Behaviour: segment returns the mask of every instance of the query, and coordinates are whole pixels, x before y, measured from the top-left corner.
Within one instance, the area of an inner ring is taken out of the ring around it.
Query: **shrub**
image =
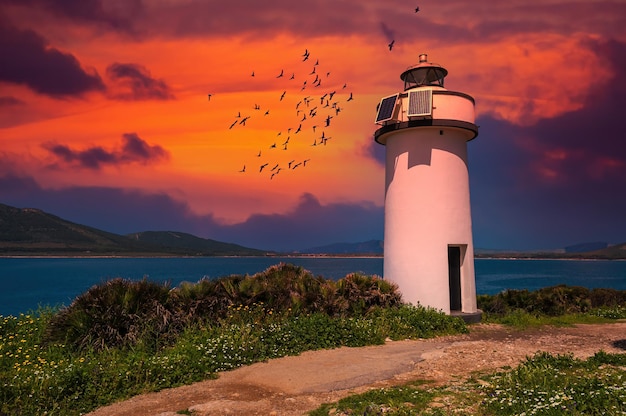
[[[589,298],[589,290],[583,287],[573,286],[559,285],[541,289],[536,292],[537,300],[535,313],[536,312],[550,316],[556,316],[577,313],[583,313],[589,311],[591,307],[591,302]]]
[[[175,306],[170,302],[168,286],[155,283],[147,280],[133,281],[117,278],[100,285],[93,287],[75,299],[70,306],[62,310],[51,319],[45,333],[45,341],[65,343],[77,349],[91,348],[98,350],[114,347],[127,347],[141,342],[150,347],[156,349],[166,336],[181,329],[181,323],[176,321]]]
[[[186,326],[200,322],[205,319],[223,317],[234,301],[226,289],[233,285],[234,277],[217,280],[202,279],[196,284],[184,282],[170,292],[171,301],[176,305],[176,313],[180,320]]]
[[[403,305],[397,308],[385,308],[375,310],[372,314],[372,319],[379,321],[379,326],[384,329],[385,333],[393,339],[397,340],[402,339],[431,338],[435,336],[456,333],[468,333],[468,328],[461,318],[449,316],[442,312],[430,307],[407,305]]]
[[[384,280],[376,276],[366,276],[360,273],[352,273],[336,282],[337,292],[337,313],[346,314],[352,316],[366,313],[374,308],[384,308],[398,306],[402,303],[401,295],[396,284]]]
[[[603,288],[593,288],[590,293],[590,298],[592,307],[596,308],[601,307],[605,307],[626,306],[626,291],[620,291],[615,289]]]
[[[239,284],[240,302],[245,305],[250,305],[261,302],[278,311],[290,311],[295,314],[317,311],[325,311],[332,302],[333,287],[332,282],[321,277],[315,277],[308,271],[301,267],[290,264],[281,263],[270,267],[262,272],[246,278]]]
[[[477,297],[478,308],[487,314],[501,317],[505,315],[520,311],[537,316],[543,315],[552,316],[586,313],[590,312],[592,308],[617,308],[626,305],[626,291],[620,291],[609,289],[596,289],[590,290],[583,287],[559,285],[534,291],[522,290],[507,290],[495,295],[481,295]]]

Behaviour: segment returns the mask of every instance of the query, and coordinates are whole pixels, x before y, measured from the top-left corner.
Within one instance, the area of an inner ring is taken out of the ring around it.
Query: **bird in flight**
[[[251,76],[254,77],[255,75],[254,71],[252,71]]]
[[[244,173],[246,168],[244,164],[243,167],[239,172],[241,173]]]
[[[305,51],[303,55],[303,61],[304,61],[308,60],[310,53],[309,55],[308,49],[305,49]]]
[[[282,69],[280,73],[276,78],[284,77],[283,76],[284,72]]]
[[[389,50],[391,51],[395,43],[395,40],[392,40],[388,45]]]
[[[347,101],[352,101],[353,100],[353,96],[351,91],[349,98],[348,97]]]
[[[418,13],[420,9],[421,8],[417,7],[415,9],[415,13]]]
[[[207,94],[208,96],[208,101],[210,101],[212,94]]]
[[[286,93],[286,91],[284,91],[280,97],[280,101],[282,101]]]
[[[261,164],[259,172],[263,172],[261,171],[269,164],[267,163],[266,163],[262,165]]]

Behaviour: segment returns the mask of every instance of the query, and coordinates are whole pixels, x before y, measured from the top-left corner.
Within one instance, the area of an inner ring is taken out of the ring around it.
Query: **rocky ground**
[[[626,321],[612,324],[580,325],[569,327],[542,327],[537,329],[517,330],[497,325],[478,324],[472,326],[469,334],[444,337],[429,340],[391,341],[381,346],[315,351],[307,352],[295,357],[285,357],[223,373],[217,379],[143,395],[96,410],[90,416],[172,416],[183,410],[198,416],[221,415],[272,415],[281,416],[302,415],[326,402],[333,402],[351,394],[419,379],[441,384],[461,382],[473,374],[493,371],[504,366],[515,366],[526,357],[540,351],[558,354],[573,353],[576,357],[585,358],[600,350],[616,353],[626,353]]]

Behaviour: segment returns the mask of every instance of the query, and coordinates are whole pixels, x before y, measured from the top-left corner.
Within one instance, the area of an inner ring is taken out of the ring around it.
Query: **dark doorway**
[[[449,275],[450,306],[450,311],[461,311],[461,248],[457,246],[448,246],[448,253]]]

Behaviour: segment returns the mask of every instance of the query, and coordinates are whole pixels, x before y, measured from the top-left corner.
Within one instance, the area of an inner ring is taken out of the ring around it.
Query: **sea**
[[[31,313],[41,307],[66,307],[78,296],[93,286],[117,277],[136,280],[146,279],[176,287],[182,282],[196,282],[204,278],[213,279],[234,274],[243,275],[252,275],[280,263],[290,263],[304,268],[317,276],[336,280],[354,272],[383,276],[383,258],[359,257],[340,258],[336,257],[214,257],[168,258],[0,258],[0,315],[7,316]],[[475,259],[476,288],[478,294],[495,294],[508,289],[524,289],[533,290],[561,284],[591,288],[611,288],[626,291],[626,261],[529,259]]]

